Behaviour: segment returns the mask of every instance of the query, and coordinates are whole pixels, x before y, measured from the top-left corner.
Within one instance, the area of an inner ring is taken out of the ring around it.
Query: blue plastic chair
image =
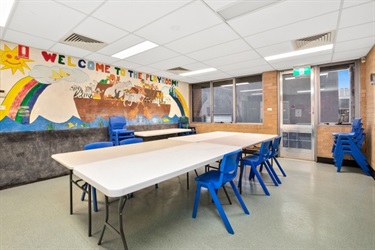
[[[255,154],[242,158],[241,164],[241,168],[238,186],[240,187],[240,193],[242,193],[242,178],[245,165],[246,166],[250,166],[251,170],[249,175],[249,179],[251,179],[254,174],[257,178],[262,188],[266,195],[270,195],[270,194],[260,174],[257,169],[258,164],[259,165],[264,166],[276,187],[280,181],[279,180],[277,176],[272,167],[269,166],[268,162],[267,162],[270,156],[272,141],[271,139],[262,142],[259,152],[259,154]]]
[[[178,123],[178,128],[191,129],[191,131],[187,132],[179,133],[179,136],[189,135],[194,134],[196,134],[196,128],[194,126],[190,126],[189,123],[189,118],[183,115],[183,116],[180,117]]]
[[[84,145],[84,150],[91,150],[100,148],[111,147],[113,146],[113,142],[110,142],[104,141],[102,142],[95,142],[88,144]],[[96,187],[95,189],[92,185],[92,193],[93,209],[96,213],[98,211],[97,202]],[[82,202],[85,198],[86,191],[83,191],[81,197]],[[81,187],[85,190],[87,190],[87,183],[86,183]]]
[[[222,187],[229,182],[236,196],[239,201],[241,206],[245,213],[246,214],[250,214],[236,187],[233,180],[236,176],[239,163],[242,152],[240,149],[236,151],[232,152],[225,155],[224,156],[221,162],[218,170],[211,170],[195,178],[197,182],[197,186],[192,217],[196,218],[200,195],[202,187],[208,189],[208,190],[219,213],[222,219],[227,230],[230,234],[234,234],[234,232],[219,200],[217,194],[218,189]]]
[[[134,130],[130,130],[126,129],[126,121],[125,117],[121,116],[111,116],[113,117],[109,117],[109,123],[108,130],[110,139],[114,144],[115,145],[119,145],[119,141],[130,138],[134,138]]]
[[[138,143],[142,143],[143,141],[143,139],[141,138],[128,138],[130,139],[125,139],[120,141],[119,144],[120,145],[125,145]]]

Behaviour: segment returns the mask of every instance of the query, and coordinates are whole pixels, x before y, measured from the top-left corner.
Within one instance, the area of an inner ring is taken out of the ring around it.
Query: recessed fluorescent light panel
[[[203,69],[189,72],[180,74],[178,75],[183,76],[187,76],[199,74],[206,73],[218,70],[214,68],[205,68],[207,69]]]
[[[0,3],[0,26],[5,27],[6,24],[10,14],[12,7],[14,3],[14,0],[1,0]]]
[[[330,45],[326,45],[312,48],[301,50],[291,52],[277,55],[265,57],[265,60],[269,61],[274,60],[286,58],[302,55],[313,53],[321,51],[329,50],[333,48],[333,44],[328,44]]]
[[[111,56],[113,57],[121,59],[127,58],[140,53],[144,52],[153,48],[157,47],[158,45],[149,41],[146,41],[141,43],[127,49],[117,53]]]

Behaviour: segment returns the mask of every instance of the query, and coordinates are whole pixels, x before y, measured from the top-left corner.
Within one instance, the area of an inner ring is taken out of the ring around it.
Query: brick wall
[[[366,141],[366,149],[368,161],[374,170],[375,168],[375,110],[375,85],[370,85],[370,74],[375,72],[375,45],[366,57],[366,62],[364,68],[365,68],[364,77],[364,81],[366,92],[366,105],[364,111],[366,115],[365,125]]]

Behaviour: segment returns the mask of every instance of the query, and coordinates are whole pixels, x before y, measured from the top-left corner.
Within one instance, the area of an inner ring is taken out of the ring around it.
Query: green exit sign
[[[311,73],[311,68],[309,65],[308,67],[296,68],[293,69],[293,76],[301,76],[310,75]]]

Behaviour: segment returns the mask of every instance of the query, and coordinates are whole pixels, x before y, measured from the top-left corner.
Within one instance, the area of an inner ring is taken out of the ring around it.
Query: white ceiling
[[[16,0],[6,27],[0,27],[0,39],[58,53],[92,60],[134,70],[166,77],[189,83],[193,83],[261,73],[265,71],[290,69],[297,66],[323,64],[360,58],[366,55],[375,43],[375,0],[281,0],[277,1],[263,0],[265,2],[274,2],[269,5],[226,21],[217,12],[244,0],[113,0]],[[263,57],[293,51],[293,40],[324,33],[335,30],[334,49],[330,51],[267,62]],[[107,43],[106,47],[94,52],[66,45],[58,42],[72,33],[77,33]],[[153,42],[161,46],[120,61],[111,55],[146,40]],[[191,70],[213,67],[219,70],[210,73],[184,77],[165,71],[177,67],[181,67]],[[246,0],[258,5],[260,0]]]

